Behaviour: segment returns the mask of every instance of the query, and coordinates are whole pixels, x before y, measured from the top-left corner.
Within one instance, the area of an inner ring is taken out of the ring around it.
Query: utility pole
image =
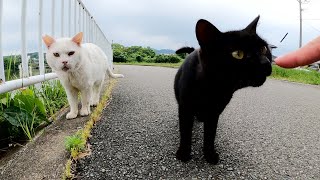
[[[310,0],[297,0],[299,4],[299,8],[300,20],[300,29],[299,44],[299,48],[301,48],[302,44],[302,13],[303,9],[302,8],[302,4],[305,4],[310,2]]]
[[[298,0],[299,4],[299,8],[300,18],[300,29],[299,44],[299,48],[301,48],[302,44],[302,10],[301,3],[302,5],[301,0]]]

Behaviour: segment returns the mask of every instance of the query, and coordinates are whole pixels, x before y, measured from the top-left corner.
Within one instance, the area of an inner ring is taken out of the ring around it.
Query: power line
[[[319,32],[320,32],[320,30],[308,23],[306,24],[308,25],[315,30]]]

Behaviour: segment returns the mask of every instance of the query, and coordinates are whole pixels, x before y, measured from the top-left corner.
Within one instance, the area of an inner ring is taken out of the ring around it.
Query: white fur
[[[70,112],[66,116],[67,119],[77,118],[78,112],[78,93],[81,92],[81,99],[82,107],[80,111],[80,116],[85,116],[90,114],[90,105],[95,107],[98,103],[100,98],[100,93],[107,73],[114,78],[118,78],[125,77],[121,74],[113,74],[109,65],[107,57],[103,51],[96,45],[91,43],[87,43],[78,45],[70,38],[61,38],[59,39],[55,39],[53,43],[48,45],[48,51],[46,55],[46,58],[49,65],[57,75],[65,89],[70,107]],[[53,53],[58,53],[60,57],[55,57]],[[74,51],[73,55],[69,56],[68,53]],[[65,66],[63,61],[65,61]],[[64,69],[63,67],[68,67]]]

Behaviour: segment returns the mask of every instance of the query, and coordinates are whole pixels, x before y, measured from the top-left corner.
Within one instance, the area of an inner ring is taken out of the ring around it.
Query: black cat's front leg
[[[189,109],[179,106],[179,120],[180,140],[180,144],[179,148],[176,153],[176,158],[184,162],[185,162],[191,159],[191,141],[192,137],[193,119],[193,115]]]
[[[204,124],[204,146],[203,148],[204,156],[207,162],[213,164],[217,164],[219,160],[219,154],[217,153],[216,152],[214,145],[215,140],[216,132],[218,121],[219,115],[217,114],[210,115],[206,114],[199,117],[201,118],[199,119],[203,120]]]

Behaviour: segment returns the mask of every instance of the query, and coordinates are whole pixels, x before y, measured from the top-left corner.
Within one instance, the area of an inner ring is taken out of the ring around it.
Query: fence
[[[3,40],[3,18],[11,18],[4,14],[4,7],[3,3],[11,1],[12,0],[0,0],[0,94],[31,85],[53,79],[58,77],[55,73],[45,73],[44,52],[44,46],[42,41],[44,22],[43,18],[46,18],[45,23],[48,23],[48,19],[52,21],[44,27],[51,26],[51,32],[46,32],[51,36],[56,37],[57,32],[61,31],[59,37],[64,37],[66,36],[71,37],[80,31],[84,32],[83,42],[91,42],[96,44],[101,47],[106,54],[110,63],[108,63],[112,66],[113,57],[111,44],[95,21],[93,17],[88,10],[80,0],[63,0],[59,1],[55,0],[47,1],[46,5],[43,0],[38,0],[36,1],[38,8],[37,12],[33,7],[28,7],[27,0],[21,0],[20,38],[20,42],[21,70],[22,70],[20,79],[10,80],[6,81],[3,50],[4,45]],[[28,10],[30,10],[29,13],[33,12],[37,18],[38,21],[37,26],[37,39],[32,39],[32,42],[38,45],[36,52],[38,53],[39,75],[30,76],[28,65],[29,61],[27,49],[26,31]],[[44,16],[44,7],[46,13],[50,10],[51,15]],[[56,19],[59,15],[61,19]]]

